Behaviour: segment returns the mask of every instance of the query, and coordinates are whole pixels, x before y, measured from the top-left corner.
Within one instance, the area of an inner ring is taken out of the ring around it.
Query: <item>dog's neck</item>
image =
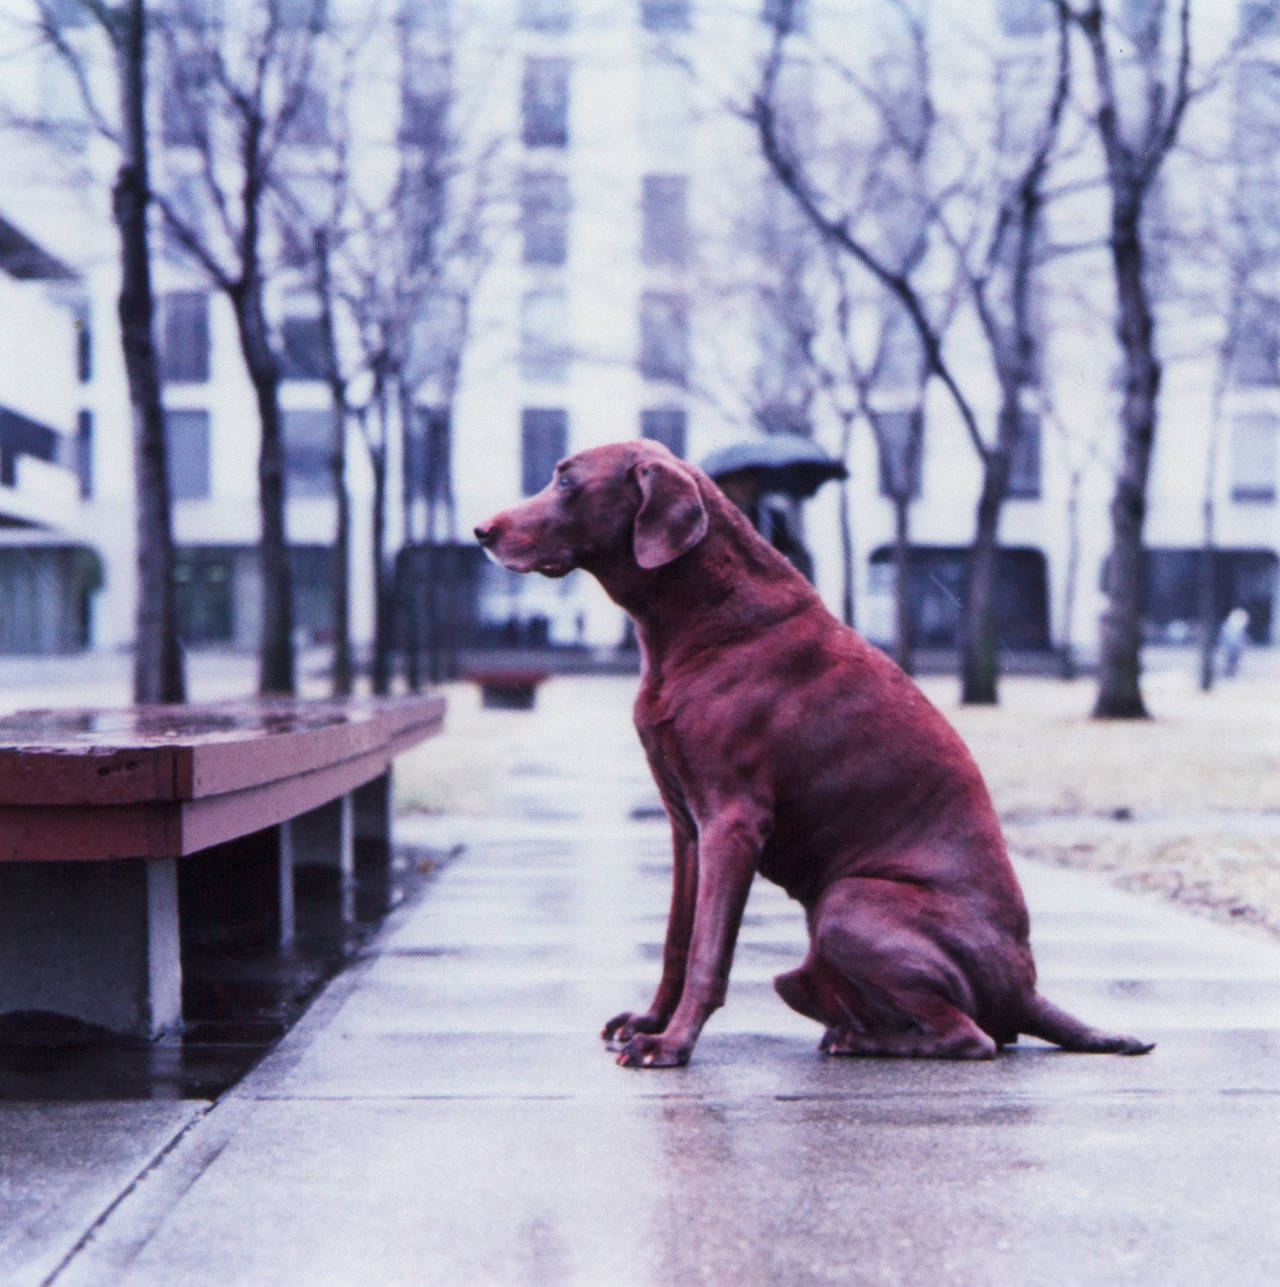
[[[647,671],[662,668],[669,657],[684,651],[731,644],[736,637],[753,636],[819,601],[812,587],[777,550],[762,538],[730,503],[717,495],[710,505],[710,524],[706,539],[662,568],[642,570],[631,557],[587,567],[608,594],[634,620]]]

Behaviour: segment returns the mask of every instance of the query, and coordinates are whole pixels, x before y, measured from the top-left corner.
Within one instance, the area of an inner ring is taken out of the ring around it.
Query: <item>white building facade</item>
[[[493,166],[484,271],[470,303],[469,338],[448,410],[447,462],[459,545],[476,522],[544,484],[559,456],[602,442],[651,435],[696,463],[715,448],[780,427],[809,431],[830,450],[839,443],[838,416],[809,376],[795,373],[752,284],[776,267],[743,227],[785,212],[785,197],[770,190],[745,109],[778,6],[776,0],[411,0],[374,40],[357,84],[375,172],[418,83],[447,74],[452,128],[469,140],[458,155]],[[110,149],[85,142],[80,187],[35,161],[0,178],[0,216],[34,212],[50,257],[69,268],[75,283],[7,283],[0,263],[0,327],[29,359],[0,372],[0,403],[61,435],[52,458],[19,453],[23,482],[10,503],[35,505],[25,536],[92,549],[102,568],[81,633],[91,647],[126,646],[133,615],[132,471],[124,381],[113,320],[116,285],[106,186]],[[1098,160],[1077,117],[1061,187],[1076,193],[1049,206],[1049,239],[1077,251],[1052,258],[1043,275],[1041,384],[1027,400],[1027,438],[1000,526],[1007,567],[999,610],[1005,651],[1093,650],[1100,611],[1119,406],[1104,194],[1096,182]],[[1165,377],[1146,529],[1152,556],[1151,638],[1178,641],[1191,629],[1205,496],[1213,498],[1221,613],[1243,602],[1259,641],[1276,639],[1280,396],[1276,314],[1255,308],[1245,317],[1246,351],[1223,368],[1219,270],[1210,256],[1180,274],[1200,287],[1162,292],[1158,305]],[[258,629],[256,414],[228,305],[181,256],[158,254],[156,272],[185,625],[190,644],[254,648]],[[329,399],[314,352],[315,306],[297,273],[283,268],[268,292],[284,379],[289,539],[295,548],[301,634],[325,641],[334,511],[326,470]],[[980,463],[946,394],[930,385],[911,534],[920,570],[916,641],[925,647],[952,643],[980,480]],[[994,113],[994,85],[1037,76],[1054,49],[1044,0],[984,0],[921,9],[933,37],[935,100],[978,122]],[[624,637],[621,615],[586,577],[516,579],[483,570],[472,610],[477,641],[612,648]],[[795,4],[791,86],[830,174],[841,156],[830,59],[849,50],[852,32],[885,41],[883,4]],[[857,427],[848,458],[857,626],[880,643],[890,639],[893,517],[871,433]],[[354,427],[347,444],[354,515],[352,615],[360,639],[371,634],[369,458]],[[979,330],[961,307],[945,341],[984,429],[993,433],[998,392]],[[840,603],[842,558],[834,482],[803,509],[819,590]],[[1187,116],[1187,137],[1202,144],[1232,136],[1234,99],[1251,74],[1238,68]],[[1162,193],[1169,219],[1190,227],[1204,206],[1196,170],[1174,158]],[[1197,62],[1209,66],[1235,37],[1220,4],[1199,0],[1193,7]],[[26,113],[70,91],[32,51]],[[158,176],[167,183],[184,172],[183,147],[158,121]],[[331,3],[325,15],[336,29],[354,30],[366,6]],[[1275,56],[1277,36],[1267,27],[1247,47],[1240,66]],[[391,496],[403,493],[401,439],[389,439]],[[5,150],[35,157],[37,143],[10,126]],[[387,548],[394,555],[404,530],[392,504]],[[861,282],[868,316],[881,309],[874,288]],[[418,402],[429,413],[439,393],[424,382]],[[92,360],[76,348],[87,317]],[[27,388],[13,372],[40,370]]]

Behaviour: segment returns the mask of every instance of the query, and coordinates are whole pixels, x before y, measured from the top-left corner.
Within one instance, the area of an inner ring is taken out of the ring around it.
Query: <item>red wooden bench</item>
[[[49,1010],[135,1036],[154,1037],[181,1024],[182,861],[198,854],[221,887],[201,904],[204,917],[256,898],[270,917],[274,937],[285,942],[292,936],[294,864],[315,861],[337,868],[340,886],[351,883],[356,840],[365,837],[390,845],[390,776],[393,757],[441,729],[445,709],[442,697],[410,697],[321,701],[261,700],[177,707],[33,711],[0,718],[0,1013]]]

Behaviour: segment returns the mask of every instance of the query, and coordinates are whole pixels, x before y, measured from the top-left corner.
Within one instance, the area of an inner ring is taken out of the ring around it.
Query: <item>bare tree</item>
[[[168,77],[171,144],[185,153],[200,191],[193,207],[170,191],[157,198],[168,228],[189,257],[233,308],[244,365],[254,393],[260,428],[258,472],[263,592],[259,676],[260,692],[291,694],[295,689],[292,583],[285,526],[285,478],[282,420],[279,402],[281,363],[267,315],[267,194],[280,180],[281,152],[310,124],[304,114],[315,105],[315,56],[325,10],[324,0],[309,0],[301,6],[284,0],[266,0],[265,4],[237,11],[237,22],[213,23],[199,6],[170,9],[161,28]],[[183,165],[182,155],[173,156],[172,169]]]
[[[1165,2],[1146,5],[1136,30],[1118,34],[1100,0],[1077,5],[1068,0],[1056,0],[1060,15],[1082,33],[1093,68],[1096,92],[1095,127],[1103,151],[1110,206],[1110,253],[1117,298],[1117,332],[1125,371],[1121,414],[1122,447],[1111,510],[1112,546],[1107,568],[1107,607],[1101,623],[1098,692],[1093,715],[1100,718],[1146,718],[1140,684],[1142,603],[1146,493],[1157,423],[1162,368],[1156,348],[1152,289],[1148,271],[1148,208],[1163,166],[1177,140],[1191,97],[1190,0],[1179,0],[1173,13]],[[1119,50],[1136,48],[1136,58],[1128,58]]]
[[[154,331],[154,310],[148,218],[153,198],[147,108],[149,14],[143,0],[127,0],[115,6],[100,0],[81,0],[82,7],[105,38],[113,66],[117,96],[115,111],[95,98],[92,61],[65,24],[59,5],[38,3],[40,32],[73,77],[86,121],[118,149],[119,163],[112,191],[112,211],[119,237],[121,283],[117,309],[130,402],[137,500],[136,523],[138,587],[135,614],[133,698],[136,702],[184,702],[186,697],[185,674],[179,633],[174,567],[175,559],[163,408]]]
[[[1046,179],[1070,85],[1070,50],[1064,18],[1060,21],[1057,56],[1042,114],[1029,142],[988,190],[975,191],[969,176],[937,182],[930,172],[937,111],[932,95],[926,30],[911,5],[895,5],[910,52],[913,73],[895,93],[828,59],[879,113],[881,133],[890,141],[900,186],[910,199],[897,201],[899,220],[916,219],[932,249],[945,245],[981,324],[1000,391],[1000,407],[993,441],[983,435],[973,401],[945,354],[938,314],[918,270],[929,261],[924,250],[894,261],[870,240],[838,191],[822,189],[812,167],[788,137],[777,94],[792,28],[783,5],[750,112],[764,159],[824,240],[864,270],[901,310],[918,335],[927,376],[941,382],[983,466],[961,633],[962,700],[970,704],[996,701],[997,654],[992,620],[1000,513],[1009,491],[1011,461],[1024,425],[1023,393],[1037,385],[1037,339],[1033,303],[1036,272],[1042,260],[1042,218]]]

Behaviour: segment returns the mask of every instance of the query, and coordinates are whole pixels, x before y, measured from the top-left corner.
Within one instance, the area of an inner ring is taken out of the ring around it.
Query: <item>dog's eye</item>
[[[562,472],[557,477],[556,484],[558,489],[566,491],[571,490],[574,485],[573,477],[566,472]]]

